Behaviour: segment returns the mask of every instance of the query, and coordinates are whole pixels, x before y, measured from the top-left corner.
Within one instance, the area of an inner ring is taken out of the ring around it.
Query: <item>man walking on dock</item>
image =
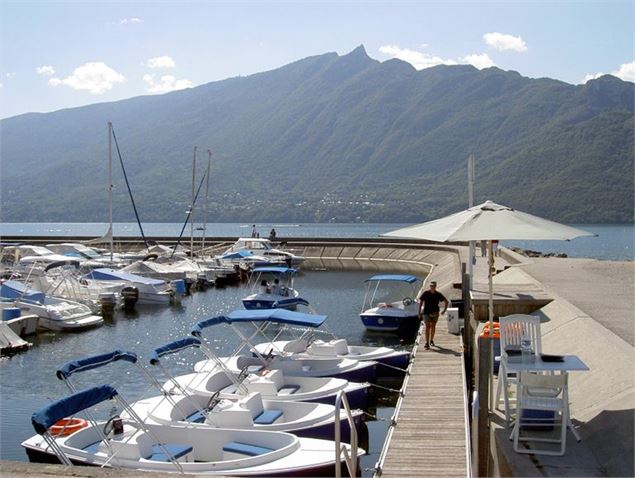
[[[434,338],[436,326],[440,313],[439,303],[444,302],[444,308],[442,314],[447,310],[448,302],[444,295],[436,290],[437,284],[435,281],[431,281],[429,290],[424,291],[418,298],[419,302],[418,315],[420,321],[423,319],[425,323],[425,335],[426,341],[424,347],[427,351],[431,345],[435,347]]]

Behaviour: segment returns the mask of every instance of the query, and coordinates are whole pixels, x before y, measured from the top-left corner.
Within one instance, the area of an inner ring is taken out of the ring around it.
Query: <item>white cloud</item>
[[[47,76],[51,76],[55,73],[55,69],[50,65],[44,65],[39,67],[38,68],[37,66],[36,71],[38,75]]]
[[[196,85],[188,79],[177,79],[171,75],[163,75],[157,81],[154,74],[144,74],[143,79],[146,84],[146,92],[153,94],[160,94],[192,87]]]
[[[119,25],[138,24],[143,22],[144,21],[140,18],[136,17],[132,17],[130,18],[124,18],[119,21]]]
[[[14,78],[16,76],[16,72],[7,72],[6,74],[5,72],[5,77],[8,79]]]
[[[625,63],[620,66],[618,70],[612,72],[611,74],[625,81],[635,82],[635,61],[629,63]]]
[[[56,78],[50,78],[48,83],[52,86],[57,86],[64,85],[76,90],[86,90],[94,94],[101,94],[112,89],[115,84],[124,82],[126,78],[102,62],[90,62],[75,68],[72,75],[64,79]]]
[[[494,32],[483,34],[483,38],[486,44],[500,51],[510,50],[518,52],[524,52],[528,49],[525,42],[520,36],[516,36]]]
[[[481,54],[472,54],[461,58],[461,61],[472,65],[478,69],[482,69],[491,67],[496,66],[495,62],[490,58],[488,54],[485,53]]]
[[[443,64],[448,65],[455,65],[459,62],[449,59],[444,59],[434,55],[406,48],[401,48],[396,45],[384,45],[379,48],[379,51],[385,55],[405,61],[409,63],[419,70]]]
[[[591,80],[596,79],[606,74],[602,72],[599,72],[595,74],[589,74],[585,75],[585,76],[582,83],[585,83]]]
[[[156,68],[175,68],[176,65],[173,59],[169,56],[159,56],[161,57],[156,57],[148,59],[145,64],[149,68],[155,69]]]
[[[610,74],[619,78],[625,81],[635,82],[635,60],[634,62],[626,63],[622,64],[618,69],[611,72]],[[585,83],[591,80],[596,79],[606,74],[607,73],[601,72],[597,72],[599,73],[585,75],[582,83]]]

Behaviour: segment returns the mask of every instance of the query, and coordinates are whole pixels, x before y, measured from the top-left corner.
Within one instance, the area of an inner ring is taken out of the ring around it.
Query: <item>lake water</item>
[[[609,260],[635,260],[635,227],[630,225],[574,224],[573,226],[597,234],[597,237],[582,237],[568,242],[562,241],[502,241],[503,245],[546,252],[565,253],[570,257],[582,257]],[[311,237],[372,238],[386,232],[406,226],[406,224],[281,224],[257,223],[257,228],[262,237],[266,237],[272,227],[275,227],[278,237],[282,239],[286,237]],[[107,225],[100,223],[5,223],[0,225],[1,236],[46,236],[50,235],[67,236],[101,236],[107,231]],[[252,225],[243,223],[212,223],[207,225],[207,235],[221,237],[250,236]],[[145,234],[149,236],[169,236],[178,237],[183,224],[171,223],[149,223],[143,225]],[[114,232],[115,236],[140,236],[137,223],[114,223]],[[195,236],[200,236],[202,231],[195,231]],[[188,225],[185,232],[188,236],[190,229]]]
[[[68,361],[117,349],[129,350],[137,353],[145,366],[152,349],[169,342],[189,335],[190,328],[198,321],[242,307],[240,301],[249,291],[244,287],[231,287],[197,292],[185,298],[180,306],[138,308],[137,313],[125,314],[120,310],[114,321],[95,329],[76,334],[42,333],[27,340],[33,342],[32,349],[9,358],[0,359],[0,459],[26,461],[27,457],[19,443],[34,433],[30,420],[32,412],[51,401],[67,394],[66,386],[55,377],[55,370]],[[326,325],[330,331],[354,344],[383,345],[409,350],[412,346],[393,335],[367,334],[358,316],[364,295],[363,281],[368,275],[362,272],[306,271],[295,280],[296,286],[318,312],[329,316]],[[105,383],[114,385],[128,402],[142,397],[156,395],[156,391],[147,385],[138,370],[126,361],[73,376],[73,382],[80,388]],[[360,463],[363,468],[372,468],[378,459],[387,429],[387,421],[370,419],[366,422],[369,432],[369,451]],[[204,335],[218,353],[229,355],[238,343],[238,337],[227,325],[207,329]],[[188,373],[196,360],[202,359],[200,352],[192,351],[165,358],[164,363],[172,373]],[[397,397],[394,393],[382,392],[369,412],[387,420],[392,416]],[[367,470],[363,476],[371,476]]]

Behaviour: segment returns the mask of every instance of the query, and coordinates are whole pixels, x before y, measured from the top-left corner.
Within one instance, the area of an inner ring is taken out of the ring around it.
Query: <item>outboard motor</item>
[[[172,302],[175,304],[180,304],[183,297],[187,292],[186,283],[184,279],[178,279],[170,282],[170,286],[173,293],[172,296]]]
[[[121,290],[121,294],[123,302],[123,308],[127,311],[131,311],[135,309],[135,306],[138,301],[139,296],[139,292],[137,288],[130,286],[125,287]]]
[[[115,293],[99,293],[99,301],[101,309],[101,314],[104,320],[112,320],[117,300]]]

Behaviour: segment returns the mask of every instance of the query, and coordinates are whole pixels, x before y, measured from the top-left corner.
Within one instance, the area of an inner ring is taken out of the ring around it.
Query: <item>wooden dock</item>
[[[390,430],[375,476],[388,477],[397,476],[420,477],[470,477],[470,468],[468,462],[469,447],[468,438],[468,421],[464,383],[463,362],[460,337],[447,333],[447,322],[441,318],[438,322],[435,339],[436,346],[428,350],[424,349],[425,337],[422,333],[420,342],[413,351],[415,355],[409,376],[404,383],[404,395],[396,409],[396,425]]]

